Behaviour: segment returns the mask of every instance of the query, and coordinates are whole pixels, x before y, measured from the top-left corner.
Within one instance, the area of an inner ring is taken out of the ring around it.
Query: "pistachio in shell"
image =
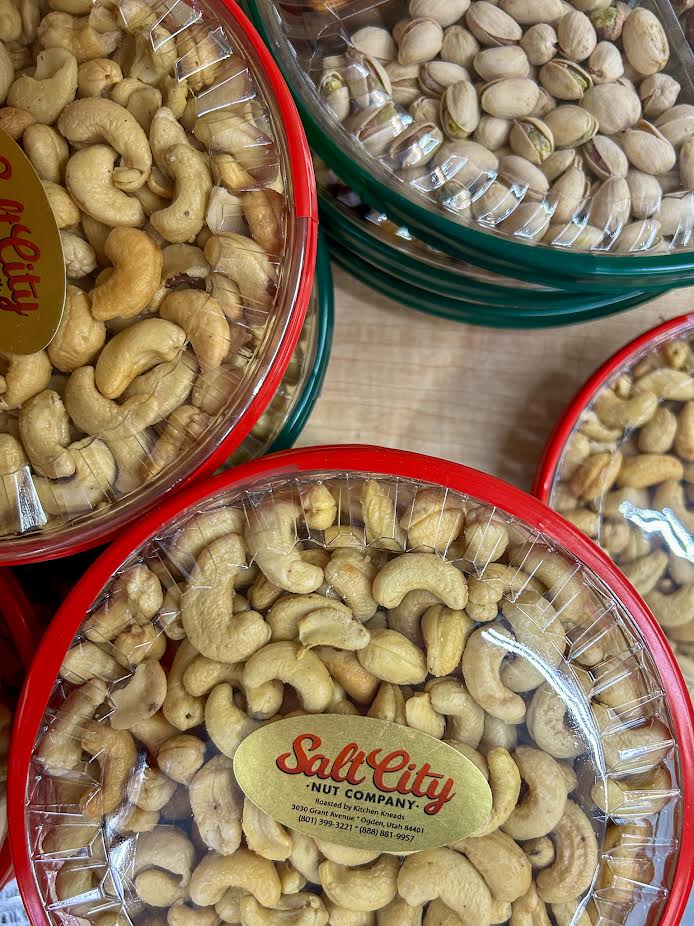
[[[458,22],[470,7],[470,0],[410,0],[409,13],[411,18],[429,18],[435,20],[444,28]]]
[[[680,169],[676,167],[671,170],[656,177],[664,196],[673,193],[678,192],[682,189]]]
[[[443,143],[444,138],[440,128],[435,123],[413,123],[395,139],[388,150],[388,154],[393,164],[395,170],[406,170],[423,166],[429,162],[439,149]]]
[[[595,11],[606,8],[611,4],[612,0],[571,0],[571,6],[583,13],[589,14]]]
[[[535,240],[541,240],[549,227],[551,219],[551,211],[542,203],[534,201],[524,201],[518,205],[508,218],[502,222],[500,228],[506,233],[522,239]]]
[[[548,114],[545,121],[552,132],[556,149],[579,147],[592,139],[598,132],[598,120],[587,110],[573,104],[565,104]]]
[[[343,123],[350,113],[350,93],[342,75],[336,71],[329,71],[322,77],[319,87],[319,93],[339,123]]]
[[[626,178],[630,193],[633,218],[638,219],[644,219],[652,216],[659,210],[662,199],[662,190],[657,178],[630,167]]]
[[[508,155],[500,159],[499,166],[499,177],[505,182],[522,189],[527,196],[535,199],[542,198],[548,193],[550,185],[546,177],[539,168],[523,157],[516,155]]]
[[[604,41],[614,42],[618,41],[621,35],[625,19],[624,11],[616,6],[609,6],[604,8],[592,10],[589,14],[589,18],[595,30],[599,42]]]
[[[452,179],[447,181],[435,190],[435,197],[438,203],[446,209],[460,216],[468,216],[471,212],[472,198],[470,192],[461,182],[456,179]]]
[[[483,87],[480,94],[480,102],[482,107],[488,114],[502,118],[516,119],[530,114],[537,104],[539,92],[538,85],[532,80],[528,78],[508,78],[490,82]]]
[[[540,23],[529,28],[524,34],[520,42],[520,46],[524,50],[531,65],[541,67],[549,61],[556,55],[558,47],[558,40],[556,31],[552,26],[546,23]]]
[[[681,89],[680,84],[670,75],[663,73],[658,73],[648,77],[641,81],[638,92],[643,105],[643,115],[654,121],[676,105]]]
[[[460,81],[447,89],[441,98],[440,118],[441,124],[446,135],[452,140],[466,138],[475,130],[480,120],[480,111],[477,93],[472,83],[468,81]]]
[[[631,165],[638,170],[655,175],[664,174],[673,168],[677,159],[676,151],[672,145],[656,127],[644,120],[640,120],[634,127],[626,130],[620,137],[620,143]]]
[[[637,121],[638,117],[634,107],[638,107],[638,113],[640,113],[640,102],[633,88],[617,82],[610,82],[596,85],[585,93],[581,101],[581,107],[594,116],[598,123],[600,134],[611,136],[620,133]]]
[[[580,159],[576,157],[570,166],[552,183],[549,201],[555,204],[553,219],[557,222],[570,222],[585,202],[590,192],[590,184],[584,172]]]
[[[618,47],[607,40],[598,44],[588,60],[587,68],[594,84],[614,82],[620,79],[624,73],[624,63]]]
[[[490,151],[495,151],[503,147],[509,143],[509,139],[513,124],[510,120],[499,118],[484,114],[481,118],[479,123],[473,135],[473,140],[486,148]]]
[[[365,26],[355,32],[350,38],[350,45],[363,54],[376,59],[384,63],[394,60],[397,55],[397,49],[393,38],[388,30],[374,26]]]
[[[694,134],[694,104],[679,104],[661,115],[654,123],[665,138],[676,148],[680,146]]]
[[[499,5],[501,9],[514,19],[518,23],[524,26],[530,26],[541,23],[550,23],[558,21],[564,13],[563,5],[561,0],[500,0]]]
[[[560,177],[564,172],[570,168],[576,159],[576,149],[568,148],[552,152],[540,166],[542,171],[551,183]]]
[[[560,48],[565,58],[580,62],[586,60],[595,50],[597,43],[597,36],[594,28],[588,16],[577,10],[573,10],[562,17],[557,27],[557,34]]]
[[[656,246],[662,240],[660,223],[652,218],[627,224],[619,236],[613,249],[618,253],[626,253],[649,250]]]
[[[443,41],[443,30],[440,24],[432,19],[424,18],[412,19],[403,30],[400,39],[398,54],[398,60],[400,64],[405,65],[428,62],[436,58],[441,50]]]
[[[467,70],[461,66],[451,62],[433,61],[421,66],[418,83],[422,92],[434,98],[440,98],[447,88],[461,81],[470,81],[470,76]]]
[[[520,46],[498,46],[484,49],[474,58],[474,69],[483,81],[492,81],[498,79],[516,77],[525,77],[529,76],[530,66],[526,54]]]
[[[531,117],[543,120],[548,113],[557,108],[557,101],[544,87],[540,86],[539,88],[538,101],[535,107],[531,113]]]
[[[679,164],[682,183],[683,188],[687,190],[694,190],[694,137],[690,137],[682,146],[680,150],[680,164]]]
[[[408,111],[416,121],[425,123],[430,122],[438,123],[440,116],[440,101],[436,99],[421,95],[408,107]]]
[[[680,194],[663,198],[659,209],[655,217],[660,224],[662,236],[677,238],[677,243],[680,247],[685,246],[691,242],[694,229],[694,193],[689,191]]]
[[[398,113],[393,102],[389,101],[381,105],[371,107],[356,114],[348,120],[347,126],[353,134],[374,157],[384,154],[394,138],[400,134],[408,123],[403,121],[403,117]]]
[[[479,223],[490,227],[494,227],[502,222],[517,208],[519,201],[510,188],[496,179],[489,186],[482,195],[473,200],[472,207],[472,213]]]
[[[586,252],[599,248],[604,238],[604,231],[593,226],[567,220],[566,223],[558,222],[551,224],[544,237],[544,241],[558,247]]]
[[[420,66],[416,64],[404,66],[395,61],[387,65],[386,69],[391,85],[391,95],[394,101],[400,106],[407,107],[421,95],[421,90],[419,84]]]
[[[610,237],[618,234],[627,222],[631,213],[631,198],[629,188],[624,178],[611,178],[604,181],[593,194],[590,205],[590,222],[593,226],[603,229]]]
[[[480,43],[486,46],[515,45],[521,40],[523,30],[520,25],[510,16],[501,9],[484,0],[473,3],[466,14],[466,25]]]
[[[623,27],[622,36],[623,48],[629,62],[639,74],[648,76],[663,70],[669,59],[669,45],[666,33],[660,21],[651,11],[641,7],[637,7],[626,20]]]
[[[349,49],[345,58],[345,63],[341,71],[352,98],[358,107],[363,109],[388,102],[391,96],[392,87],[389,75],[384,66],[378,59],[367,56],[355,49]]]
[[[514,121],[509,138],[509,144],[514,153],[522,157],[535,166],[540,166],[554,151],[554,137],[548,125],[540,120],[530,117]]]
[[[554,59],[543,66],[539,73],[539,79],[545,89],[555,98],[567,101],[580,100],[583,96],[584,92],[593,86],[592,76],[575,62],[558,58]]]
[[[496,175],[499,163],[498,158],[491,152],[475,142],[467,140],[446,143],[438,152],[434,159],[433,164],[446,180],[455,179],[468,189],[487,186]]]
[[[615,141],[608,137],[599,134],[584,145],[582,151],[585,163],[589,169],[594,175],[602,180],[607,180],[611,178],[626,178],[629,168],[629,162],[623,151]]]
[[[472,68],[475,56],[480,52],[480,44],[471,32],[463,26],[453,25],[445,30],[440,56],[443,61],[457,64],[468,69]]]

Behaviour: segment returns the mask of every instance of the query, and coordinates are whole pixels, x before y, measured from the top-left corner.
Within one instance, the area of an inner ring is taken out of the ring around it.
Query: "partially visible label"
[[[409,852],[448,845],[472,833],[489,818],[493,798],[485,777],[469,760],[451,746],[411,728],[373,718],[339,715],[317,715],[290,718],[266,725],[248,736],[237,750],[234,760],[235,778],[248,798],[277,822],[308,835],[354,848],[365,848],[386,852]]]
[[[24,152],[11,137],[0,129],[0,351],[29,355],[49,345],[59,325],[65,301],[66,279],[60,235],[42,183]]]

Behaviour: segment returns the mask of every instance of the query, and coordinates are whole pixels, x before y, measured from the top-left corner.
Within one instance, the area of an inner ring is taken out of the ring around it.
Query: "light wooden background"
[[[611,317],[574,326],[534,331],[494,330],[458,324],[411,310],[382,297],[334,266],[336,322],[332,353],[322,394],[301,438],[300,445],[358,442],[373,443],[437,455],[498,475],[525,489],[530,488],[543,445],[564,408],[587,376],[619,347],[655,324],[694,308],[694,288],[674,291],[644,306]]]

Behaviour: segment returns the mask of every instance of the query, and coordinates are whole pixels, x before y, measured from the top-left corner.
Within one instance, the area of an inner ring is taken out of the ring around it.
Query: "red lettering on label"
[[[12,297],[0,296],[0,311],[14,312],[22,317],[38,310],[38,287],[41,276],[26,272],[34,270],[34,265],[41,257],[40,247],[30,239],[31,229],[24,225],[18,223],[17,214],[21,215],[23,207],[14,201],[0,200],[0,209],[4,210],[0,215],[0,221],[7,221],[11,226],[10,233],[0,241],[0,268]]]
[[[0,155],[0,180],[7,180],[11,179],[12,175],[12,165],[10,161],[6,158]]]

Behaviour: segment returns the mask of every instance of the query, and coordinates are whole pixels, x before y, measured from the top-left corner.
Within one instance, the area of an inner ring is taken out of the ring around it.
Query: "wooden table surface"
[[[336,321],[332,353],[322,394],[298,444],[303,446],[321,443],[373,443],[437,455],[498,475],[525,489],[530,488],[542,448],[560,414],[588,375],[617,349],[645,330],[694,307],[694,288],[673,291],[641,307],[600,320],[573,326],[533,331],[488,329],[447,321],[403,307],[378,294],[334,266]]]

